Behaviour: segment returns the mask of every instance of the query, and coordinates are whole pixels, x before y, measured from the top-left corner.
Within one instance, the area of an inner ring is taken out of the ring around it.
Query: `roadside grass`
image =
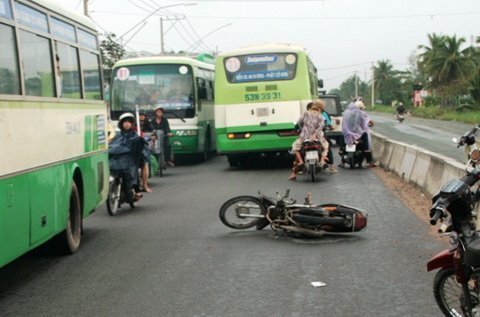
[[[476,124],[480,123],[480,110],[471,110],[457,111],[454,109],[447,109],[437,106],[429,106],[431,107],[413,108],[410,107],[406,109],[414,116],[417,117],[449,121],[456,121],[460,122]],[[375,108],[367,107],[367,111],[375,112],[388,113],[394,114],[396,112],[395,107],[388,106],[382,105],[375,105]]]

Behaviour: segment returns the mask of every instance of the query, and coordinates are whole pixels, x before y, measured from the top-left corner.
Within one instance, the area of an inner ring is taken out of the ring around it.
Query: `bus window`
[[[76,42],[75,29],[73,25],[67,23],[53,17],[50,19],[51,33],[58,37],[71,42]]]
[[[157,106],[161,106],[167,111],[180,111],[183,117],[193,117],[195,112],[194,105],[194,85],[192,72],[192,68],[188,65],[168,64],[160,64],[156,65],[139,65],[115,68],[113,74],[114,77],[112,89],[112,109],[114,118],[123,111],[130,110],[134,105],[138,105],[142,111],[153,111]]]
[[[231,83],[253,82],[264,81],[290,80],[295,77],[297,61],[297,55],[293,53],[267,53],[263,54],[246,55],[229,57],[224,60],[224,64],[227,80]]]
[[[16,48],[13,29],[11,27],[1,24],[0,25],[0,37],[3,41],[0,41],[0,50],[3,54],[0,54],[0,94],[20,94],[20,89],[18,68],[17,59]]]
[[[32,29],[46,33],[50,30],[48,28],[47,15],[30,7],[15,1],[16,20],[21,24],[32,28]]]
[[[80,44],[92,49],[97,50],[97,40],[96,36],[80,29],[78,29],[78,41]]]
[[[8,19],[12,19],[12,14],[9,0],[0,0],[0,17],[3,17]]]
[[[55,43],[57,58],[57,70],[56,74],[57,78],[57,94],[59,97],[70,98],[81,98],[81,92],[80,77],[78,61],[78,53],[76,48],[59,42]]]
[[[102,92],[100,76],[100,68],[98,55],[82,50],[81,51],[81,61],[83,73],[85,92],[84,99],[102,100]]]
[[[49,40],[26,31],[20,31],[21,55],[23,62],[23,66],[25,90],[26,95],[35,96],[43,96],[54,97],[52,57]]]

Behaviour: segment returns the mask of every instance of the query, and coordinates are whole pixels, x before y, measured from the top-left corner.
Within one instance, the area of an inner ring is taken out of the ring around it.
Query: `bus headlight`
[[[249,139],[251,137],[251,133],[229,133],[228,135],[227,133],[227,138],[230,139]]]
[[[177,136],[197,136],[198,134],[198,130],[177,130],[176,133]]]

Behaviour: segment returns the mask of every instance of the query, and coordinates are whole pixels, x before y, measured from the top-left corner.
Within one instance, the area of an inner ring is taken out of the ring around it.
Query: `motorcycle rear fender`
[[[432,257],[427,263],[427,271],[429,272],[436,269],[443,268],[454,268],[454,256],[455,250],[445,250],[441,252]]]

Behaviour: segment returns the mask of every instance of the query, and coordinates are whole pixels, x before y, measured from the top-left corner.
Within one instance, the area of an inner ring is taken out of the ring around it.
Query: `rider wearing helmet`
[[[398,114],[404,114],[405,112],[405,108],[402,102],[399,102],[397,108],[396,107],[397,113]]]
[[[134,115],[128,112],[123,114],[119,117],[118,126],[120,131],[110,143],[109,152],[109,162],[111,173],[114,175],[120,175],[124,178],[125,189],[127,194],[127,201],[131,202],[139,199],[143,196],[135,191],[135,189],[138,185],[138,170],[142,157],[142,152],[144,145],[144,141],[136,132],[134,127],[135,119]]]

